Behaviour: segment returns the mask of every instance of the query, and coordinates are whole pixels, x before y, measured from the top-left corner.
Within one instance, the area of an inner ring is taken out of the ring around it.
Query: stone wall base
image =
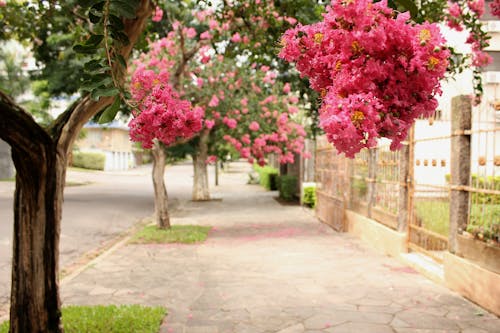
[[[369,244],[381,252],[390,256],[399,257],[401,253],[407,253],[406,238],[406,234],[398,232],[362,215],[346,209],[346,222],[347,232],[348,232],[358,237],[365,242]]]
[[[444,260],[444,273],[446,286],[495,314],[500,316],[500,275],[483,268],[467,259],[461,258],[450,253],[445,253]]]

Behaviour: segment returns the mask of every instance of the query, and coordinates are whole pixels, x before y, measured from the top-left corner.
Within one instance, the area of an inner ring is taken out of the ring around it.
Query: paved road
[[[116,237],[144,218],[151,216],[153,212],[153,191],[150,165],[132,170],[119,172],[68,172],[68,182],[82,183],[89,182],[91,184],[79,186],[70,186],[66,188],[61,231],[60,258],[60,267],[64,268],[73,263],[85,253],[100,247],[104,243]],[[10,288],[10,278],[12,245],[11,241],[13,220],[12,201],[14,186],[13,182],[0,182],[0,305],[7,302]],[[180,200],[190,199],[192,182],[192,168],[188,166],[167,167],[166,178],[167,188],[171,201],[171,205],[175,207]]]
[[[348,234],[337,233],[319,223],[309,211],[297,206],[282,206],[273,199],[275,193],[263,191],[258,185],[244,185],[247,179],[245,165],[235,166],[221,178],[223,185],[214,191],[223,201],[198,202],[183,201],[174,214],[173,224],[199,224],[213,227],[206,243],[195,245],[124,245],[98,260],[77,276],[63,283],[61,288],[63,304],[138,304],[167,306],[169,313],[162,325],[160,333],[318,333],[499,333],[499,319],[442,286],[435,284],[395,259],[379,254]]]

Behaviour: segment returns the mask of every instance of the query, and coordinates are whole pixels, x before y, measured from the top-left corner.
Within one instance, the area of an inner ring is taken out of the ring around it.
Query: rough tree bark
[[[154,187],[155,199],[154,198],[155,206],[155,217],[158,228],[163,229],[170,229],[170,221],[168,209],[168,198],[164,178],[166,158],[165,150],[160,142],[156,141],[152,149],[153,159],[153,163],[152,178]]]
[[[208,173],[206,161],[208,156],[208,145],[209,133],[210,133],[208,129],[204,129],[200,134],[197,152],[193,156],[193,163],[194,173],[193,186],[192,201],[203,201],[210,200],[209,186],[208,179]]]
[[[57,275],[58,269],[60,224],[68,154],[79,131],[89,119],[113,101],[112,97],[101,98],[97,102],[85,97],[76,102],[54,122],[52,126],[47,130],[38,125],[31,116],[13,102],[11,98],[0,91],[0,138],[6,141],[12,148],[12,157],[17,171],[14,207],[14,225],[10,325],[10,333],[58,333],[63,332],[61,317]],[[133,46],[144,29],[146,21],[153,9],[149,0],[143,0],[138,8],[136,20],[125,20],[125,32],[131,42],[119,52],[127,59],[130,54]]]

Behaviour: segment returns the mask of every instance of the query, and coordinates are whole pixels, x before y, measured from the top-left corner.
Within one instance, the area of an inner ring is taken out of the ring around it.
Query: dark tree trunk
[[[12,155],[17,171],[14,210],[14,238],[11,297],[10,332],[62,332],[60,316],[60,302],[57,283],[58,261],[58,250],[62,199],[64,184],[64,176],[65,162],[58,162],[55,145],[47,144],[39,147],[40,156],[27,156],[13,148]],[[36,318],[36,320],[26,320],[26,318]]]
[[[152,149],[153,161],[152,177],[155,196],[154,200],[155,208],[155,218],[158,228],[162,229],[166,229],[170,228],[170,221],[168,209],[168,197],[164,180],[165,167],[166,161],[166,154],[161,143],[156,141]]]
[[[63,333],[57,277],[58,272],[59,240],[64,186],[68,154],[79,131],[87,121],[105,107],[113,102],[113,97],[107,97],[94,101],[87,97],[80,99],[58,118],[48,130],[43,129],[25,111],[15,104],[11,98],[0,91],[0,138],[6,141],[12,148],[12,157],[17,170],[14,206],[14,222],[10,327],[10,333]],[[149,0],[142,0],[137,12],[137,18],[133,20],[125,20],[125,32],[131,42],[120,50],[120,54],[127,59],[135,43],[144,29],[145,23],[151,12],[152,8]]]
[[[209,186],[208,179],[208,173],[206,161],[208,157],[208,145],[209,131],[205,129],[200,135],[197,152],[193,156],[193,163],[194,173],[193,186],[192,201],[203,201],[210,200]]]

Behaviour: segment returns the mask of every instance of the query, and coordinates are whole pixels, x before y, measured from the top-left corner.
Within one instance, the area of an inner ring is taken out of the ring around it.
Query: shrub
[[[259,166],[254,166],[254,168],[257,172],[259,175],[260,185],[264,187],[267,190],[277,190],[277,182],[278,170],[275,168],[268,166],[261,167]]]
[[[102,153],[82,152],[73,152],[73,159],[72,166],[87,169],[100,170],[104,170],[106,156]]]
[[[485,177],[472,174],[471,177],[471,186],[476,188],[483,189],[500,190],[500,176],[491,176]],[[487,204],[500,205],[500,195],[484,193],[471,192],[471,198],[473,203],[483,204]],[[450,183],[452,175],[448,174],[444,176],[448,184]]]
[[[312,186],[307,186],[309,187],[304,187],[303,191],[304,191],[303,197],[302,200],[303,204],[309,207],[314,208],[315,208],[316,204],[316,199],[317,201],[316,194],[316,187]]]
[[[295,197],[297,186],[297,176],[283,175],[279,177],[278,176],[278,181],[279,187],[278,185],[279,194],[280,198],[281,198],[286,201],[292,201],[296,198]]]

